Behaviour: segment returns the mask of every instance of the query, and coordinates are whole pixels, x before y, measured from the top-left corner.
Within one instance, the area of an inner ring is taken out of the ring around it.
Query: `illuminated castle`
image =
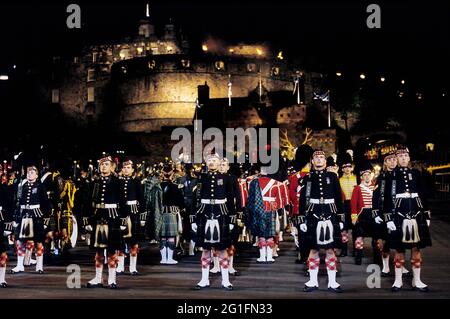
[[[146,16],[139,23],[138,34],[134,38],[114,43],[95,45],[85,48],[80,57],[75,57],[70,61],[55,59],[53,69],[56,79],[48,90],[48,99],[59,105],[62,112],[79,123],[96,123],[105,113],[113,112],[120,131],[135,134],[157,134],[166,128],[177,126],[191,126],[196,115],[197,106],[206,104],[202,112],[209,108],[214,113],[214,108],[225,108],[223,122],[230,127],[248,127],[260,125],[276,125],[287,130],[291,140],[302,140],[302,132],[298,127],[305,121],[307,106],[313,101],[313,92],[320,84],[321,74],[306,71],[288,64],[280,52],[274,53],[267,47],[260,45],[217,46],[212,40],[205,42],[198,53],[193,53],[187,40],[171,21],[164,26],[162,34],[157,35],[147,5]],[[314,141],[334,152],[335,140],[332,130],[316,132],[320,137]]]

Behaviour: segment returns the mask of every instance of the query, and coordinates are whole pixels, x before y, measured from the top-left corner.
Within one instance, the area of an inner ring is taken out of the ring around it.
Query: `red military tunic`
[[[258,180],[260,185],[264,206],[264,211],[274,211],[284,207],[287,203],[287,189],[285,184],[265,176],[261,176]]]

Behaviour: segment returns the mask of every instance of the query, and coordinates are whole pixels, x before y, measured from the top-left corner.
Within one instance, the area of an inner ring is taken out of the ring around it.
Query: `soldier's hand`
[[[428,219],[426,221],[428,228],[430,225],[431,221],[432,220]]]
[[[85,228],[87,232],[92,232],[93,230],[92,226],[90,225],[86,225]]]
[[[20,225],[15,221],[13,222],[12,223],[13,228],[16,228]]]
[[[230,231],[233,230],[234,226],[233,224],[229,224],[229,229]]]
[[[377,216],[374,220],[376,224],[380,224],[384,221],[383,220],[381,217]]]
[[[141,220],[140,223],[141,226],[144,227],[146,223],[146,221],[145,220]]]
[[[126,230],[126,226],[121,225],[120,228],[121,231],[125,231]]]
[[[396,227],[393,221],[389,221],[388,223],[387,221],[387,228],[391,231],[396,231]]]
[[[307,227],[306,223],[302,223],[300,226],[300,230],[303,232],[307,232]]]
[[[341,230],[345,229],[344,228],[344,224],[341,222],[339,222],[340,231]]]
[[[192,223],[191,226],[192,231],[197,232],[197,224],[196,223]]]

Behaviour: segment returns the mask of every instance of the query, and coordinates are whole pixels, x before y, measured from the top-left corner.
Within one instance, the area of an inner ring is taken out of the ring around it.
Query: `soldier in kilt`
[[[125,228],[121,223],[121,217],[119,208],[120,198],[120,186],[118,178],[113,175],[111,169],[113,160],[111,156],[105,155],[99,159],[100,173],[100,177],[93,181],[90,193],[91,194],[92,210],[90,216],[84,219],[86,230],[92,232],[91,247],[96,250],[95,262],[96,268],[96,276],[86,284],[88,288],[103,287],[103,281],[102,276],[104,260],[104,250],[108,255],[108,288],[117,289],[116,277],[117,257],[116,251],[122,249],[123,245],[122,232]]]
[[[155,229],[156,237],[160,242],[161,264],[176,264],[178,263],[173,257],[176,246],[176,238],[182,231],[181,211],[184,209],[184,200],[183,195],[178,185],[173,183],[174,175],[173,167],[171,163],[166,163],[161,172],[161,182],[158,188],[160,188],[154,194],[155,198],[154,202],[157,208],[155,211]]]
[[[197,245],[203,249],[201,260],[202,272],[202,278],[195,288],[199,290],[204,288],[209,287],[209,271],[211,260],[211,250],[217,250],[219,253],[219,263],[221,268],[222,282],[222,287],[231,291],[233,287],[229,280],[229,274],[228,270],[229,260],[227,250],[231,244],[230,232],[234,227],[236,217],[234,209],[233,196],[233,185],[230,178],[226,175],[219,172],[220,162],[220,158],[217,153],[207,155],[206,162],[209,171],[201,175],[199,181],[200,185],[200,203],[195,216],[191,216],[192,224],[192,230],[197,233]]]
[[[126,226],[126,229],[124,233],[124,241],[130,248],[130,263],[129,270],[131,275],[137,275],[138,273],[136,268],[139,249],[138,243],[145,239],[145,234],[144,229],[146,221],[146,213],[141,212],[141,207],[143,207],[143,199],[142,186],[140,181],[134,174],[134,163],[130,160],[125,160],[122,165],[121,176],[119,177],[121,194],[122,226]],[[124,273],[124,252],[124,248],[118,252],[118,262],[117,273]]]
[[[325,169],[326,160],[324,151],[316,150],[312,155],[312,162],[313,168],[309,174],[305,176],[301,182],[300,199],[299,207],[300,229],[302,233],[306,233],[307,246],[311,248],[308,260],[308,264],[310,276],[310,280],[305,284],[304,291],[310,292],[318,289],[318,274],[320,262],[319,253],[320,248],[326,250],[326,256],[325,261],[327,269],[328,279],[328,290],[337,293],[343,292],[340,286],[336,281],[337,265],[337,259],[335,255],[334,249],[341,247],[341,231],[343,228],[343,212],[342,205],[341,190],[337,175],[333,172],[327,172]]]
[[[374,237],[375,222],[372,215],[372,200],[374,187],[372,184],[372,168],[369,163],[365,166],[363,166],[360,172],[361,183],[353,188],[351,202],[351,219],[354,226],[353,235],[355,238],[355,244],[354,248],[356,252],[355,257],[355,264],[361,266],[362,262],[364,243],[364,237]],[[377,216],[376,221],[380,222],[381,218]]]
[[[195,241],[195,233],[191,230],[189,217],[193,214],[192,212],[195,208],[194,200],[196,187],[197,183],[197,178],[195,174],[194,167],[189,162],[184,165],[184,175],[176,180],[176,182],[181,190],[183,194],[185,206],[185,210],[182,216],[183,224],[183,230],[182,239],[189,243],[188,255],[192,256],[194,255]]]
[[[11,211],[13,206],[9,197],[9,193],[6,185],[2,183],[0,185],[0,288],[7,288],[7,283],[5,279],[6,269],[8,257],[7,254],[8,246],[6,237],[11,234],[13,229],[12,225],[13,221]]]
[[[50,205],[45,186],[38,180],[38,170],[36,166],[31,164],[27,166],[27,178],[23,182],[21,193],[19,200],[19,210],[18,219],[15,223],[18,225],[16,238],[18,239],[16,244],[17,252],[17,266],[11,270],[13,274],[24,271],[25,244],[30,251],[33,251],[36,242],[36,272],[42,274],[43,272],[43,266],[44,242],[49,221],[50,211]]]
[[[403,284],[402,277],[405,260],[405,249],[412,249],[412,255],[411,262],[413,274],[412,285],[414,289],[423,292],[428,292],[428,286],[422,282],[420,278],[422,260],[421,249],[432,245],[429,229],[430,221],[430,212],[428,209],[427,201],[421,175],[419,171],[408,167],[410,160],[409,151],[405,146],[397,149],[396,153],[398,166],[394,169],[389,187],[389,194],[387,202],[387,212],[385,215],[385,219],[388,230],[387,242],[389,247],[396,250],[394,262],[395,266],[395,281],[392,287],[393,292],[401,290]]]

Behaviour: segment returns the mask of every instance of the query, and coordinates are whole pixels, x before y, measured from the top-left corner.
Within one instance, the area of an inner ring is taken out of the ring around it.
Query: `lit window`
[[[247,64],[247,72],[252,72],[252,73],[257,71],[257,67],[256,64],[252,63],[248,63],[250,64]]]
[[[148,62],[148,68],[150,69],[154,69],[156,66],[156,64],[155,60],[152,60]]]
[[[181,61],[181,65],[185,68],[189,68],[190,66],[190,60],[186,59],[182,59]]]
[[[138,55],[139,53],[139,55],[143,53],[143,48],[141,47],[137,47],[137,50],[136,48]]]
[[[95,70],[93,69],[88,69],[88,75],[87,80],[88,82],[95,81]]]
[[[94,102],[95,100],[95,94],[94,87],[88,87],[88,93],[87,102]]]
[[[279,67],[272,67],[271,71],[271,75],[274,76],[278,76],[280,74],[280,70]]]
[[[59,93],[59,89],[52,89],[52,103],[56,104],[59,103],[59,99],[60,97]]]
[[[223,61],[217,61],[216,60],[215,65],[216,70],[221,71],[225,70],[225,65]]]
[[[97,62],[97,58],[98,54],[97,52],[93,52],[92,55],[92,62],[95,63]]]

